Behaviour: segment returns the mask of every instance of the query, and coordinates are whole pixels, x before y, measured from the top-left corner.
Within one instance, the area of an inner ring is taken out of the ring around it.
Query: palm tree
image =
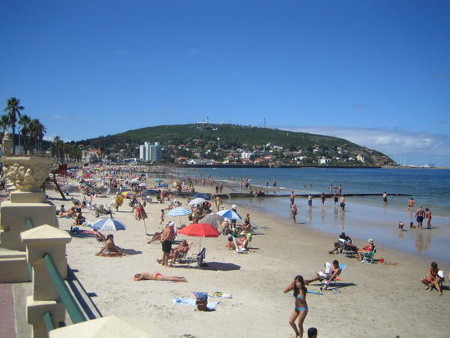
[[[8,115],[2,115],[0,118],[0,126],[2,129],[3,134],[4,134],[10,124]]]
[[[26,108],[20,105],[20,99],[19,99],[12,97],[7,100],[7,107],[3,110],[8,113],[7,114],[9,118],[9,126],[10,126],[12,130],[13,148],[13,155],[15,155],[15,130],[17,119],[17,117],[20,117],[21,115],[20,111]]]
[[[32,119],[29,125],[31,139],[34,140],[35,146],[36,151],[40,149],[40,147],[38,147],[38,141],[40,146],[42,141],[45,134],[46,130],[45,126],[38,120],[40,119]]]
[[[23,142],[24,144],[24,148],[25,154],[27,151],[27,144],[29,144],[29,137],[30,131],[29,126],[31,122],[31,118],[28,115],[24,114],[20,117],[18,124],[22,127],[19,133],[19,147],[20,145],[20,136],[22,136],[24,140]]]

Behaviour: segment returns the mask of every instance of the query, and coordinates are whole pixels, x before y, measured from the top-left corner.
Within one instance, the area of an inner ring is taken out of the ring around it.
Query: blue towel
[[[173,298],[172,300],[174,304],[187,305],[191,306],[195,306],[196,305],[196,301],[195,299],[185,298]],[[213,310],[215,309],[218,303],[219,302],[213,302],[207,304],[208,309]]]

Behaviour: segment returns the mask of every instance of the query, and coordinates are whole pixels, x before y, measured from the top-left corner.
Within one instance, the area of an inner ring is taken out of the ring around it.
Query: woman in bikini
[[[136,281],[147,280],[166,281],[183,282],[187,282],[186,278],[185,277],[171,276],[165,276],[160,273],[156,273],[152,274],[147,272],[145,272],[141,273],[135,274],[133,279]]]
[[[286,293],[293,290],[293,294],[295,299],[295,305],[294,309],[291,314],[289,319],[289,323],[295,332],[296,337],[303,337],[303,323],[307,315],[308,311],[308,306],[306,301],[306,297],[307,289],[303,278],[301,275],[297,275],[293,281],[282,291]],[[295,321],[298,317],[297,325],[296,326]]]

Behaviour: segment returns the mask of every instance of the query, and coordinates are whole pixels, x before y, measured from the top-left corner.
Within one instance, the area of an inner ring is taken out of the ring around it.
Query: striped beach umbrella
[[[216,213],[219,215],[225,217],[229,219],[235,220],[239,220],[243,218],[238,214],[238,213],[233,210],[229,209],[231,210],[222,210]]]
[[[178,216],[179,218],[180,226],[181,224],[181,216],[186,216],[192,213],[192,210],[182,207],[177,207],[175,208],[170,210],[167,214],[169,216]]]

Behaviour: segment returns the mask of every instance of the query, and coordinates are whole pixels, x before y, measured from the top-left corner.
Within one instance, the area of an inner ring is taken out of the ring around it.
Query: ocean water
[[[439,261],[450,262],[450,179],[450,170],[442,169],[335,169],[297,168],[293,169],[275,168],[196,168],[194,169],[183,169],[183,174],[192,177],[210,178],[236,184],[234,191],[242,191],[238,183],[244,178],[248,178],[253,186],[267,187],[269,191],[273,191],[273,183],[276,179],[277,194],[285,197],[269,198],[237,198],[230,202],[248,206],[256,210],[287,218],[289,214],[289,196],[291,189],[298,195],[310,193],[317,194],[330,192],[329,187],[341,185],[343,194],[375,194],[375,196],[354,196],[346,198],[346,213],[340,213],[331,199],[327,199],[323,207],[319,199],[314,199],[312,208],[308,208],[306,199],[297,197],[296,203],[299,207],[299,226],[309,226],[319,230],[337,234],[344,231],[354,238],[363,239],[374,238],[377,242],[395,249]],[[415,220],[414,213],[407,211],[407,202],[413,196],[417,206],[429,207],[433,214],[431,230],[409,229],[409,223]],[[406,231],[400,232],[397,227],[399,220],[404,222]],[[382,203],[382,192],[388,193],[388,204]]]

